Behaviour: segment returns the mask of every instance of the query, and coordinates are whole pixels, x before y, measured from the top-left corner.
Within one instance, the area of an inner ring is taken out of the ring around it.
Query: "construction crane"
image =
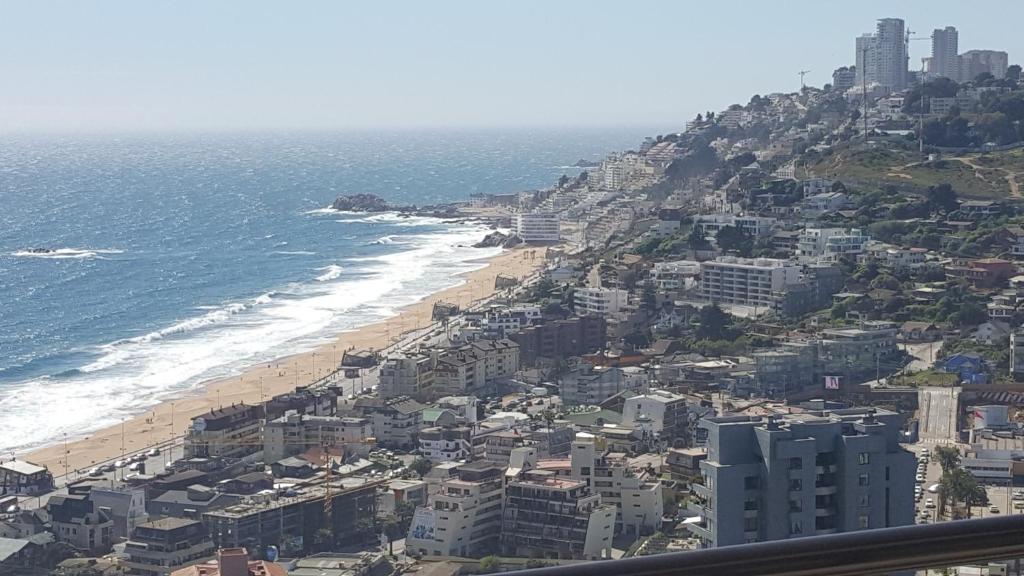
[[[812,72],[809,70],[802,70],[797,73],[800,77],[801,85],[801,89],[807,88],[804,82],[804,78],[806,74]]]

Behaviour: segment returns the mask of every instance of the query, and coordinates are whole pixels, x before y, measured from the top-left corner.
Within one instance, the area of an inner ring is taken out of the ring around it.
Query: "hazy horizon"
[[[1024,13],[1024,4],[1005,3],[986,10],[966,10],[956,1],[862,2],[854,11],[846,4],[809,1],[750,3],[727,9],[713,2],[650,2],[633,6],[609,2],[384,2],[368,4],[314,2],[289,6],[264,2],[205,2],[141,3],[118,0],[91,3],[62,1],[6,1],[0,27],[0,133],[325,131],[624,127],[678,129],[698,112],[721,109],[754,95],[799,90],[798,70],[809,70],[806,84],[818,86],[830,81],[833,68],[853,63],[855,36],[873,30],[876,18],[901,17],[920,39],[911,42],[910,68],[917,69],[930,48],[930,30],[952,24],[960,31],[960,50],[991,49],[1009,51],[1011,63],[1021,61],[1024,41],[1016,31]]]

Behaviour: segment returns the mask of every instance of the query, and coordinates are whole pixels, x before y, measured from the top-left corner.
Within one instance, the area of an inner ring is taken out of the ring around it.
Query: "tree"
[[[687,243],[690,248],[694,250],[702,250],[708,248],[708,243],[703,233],[703,229],[699,224],[695,223],[692,227],[687,238]]]
[[[961,327],[978,325],[988,321],[988,315],[986,309],[975,303],[964,303],[951,319],[951,322],[957,326]]]
[[[422,458],[418,458],[411,463],[409,467],[419,475],[422,476],[421,477],[425,475],[433,468],[433,464],[429,460]]]
[[[501,565],[500,558],[493,555],[489,555],[482,558],[479,563],[479,568],[478,572],[482,574],[487,574],[499,572],[501,569]]]
[[[731,251],[739,253],[742,256],[749,256],[753,246],[753,238],[746,232],[740,228],[733,226],[723,226],[717,233],[715,237],[717,243],[720,249],[727,252]]]
[[[713,304],[701,308],[699,315],[699,326],[696,331],[696,338],[699,340],[720,340],[725,339],[730,322],[730,316],[719,307],[718,304]]]
[[[937,446],[934,451],[934,455],[944,473],[949,472],[960,466],[960,453],[955,447],[947,446]]]
[[[951,186],[947,182],[927,188],[926,197],[931,208],[936,211],[940,210],[946,213],[952,212],[958,209],[957,195]]]

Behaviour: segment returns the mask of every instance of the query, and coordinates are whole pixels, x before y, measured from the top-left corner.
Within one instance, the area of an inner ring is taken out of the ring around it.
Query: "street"
[[[958,433],[958,405],[961,388],[957,387],[921,387],[918,392],[919,396],[919,436],[922,442],[941,443],[956,443]]]

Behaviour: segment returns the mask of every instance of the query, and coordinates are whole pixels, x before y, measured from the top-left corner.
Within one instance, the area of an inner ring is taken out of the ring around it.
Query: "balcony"
[[[815,536],[685,552],[677,552],[602,562],[593,562],[518,571],[516,576],[723,576],[845,576],[880,575],[899,571],[946,567],[964,564],[1024,557],[1024,515],[1008,516]],[[696,535],[711,538],[706,529],[697,525],[689,525]]]

